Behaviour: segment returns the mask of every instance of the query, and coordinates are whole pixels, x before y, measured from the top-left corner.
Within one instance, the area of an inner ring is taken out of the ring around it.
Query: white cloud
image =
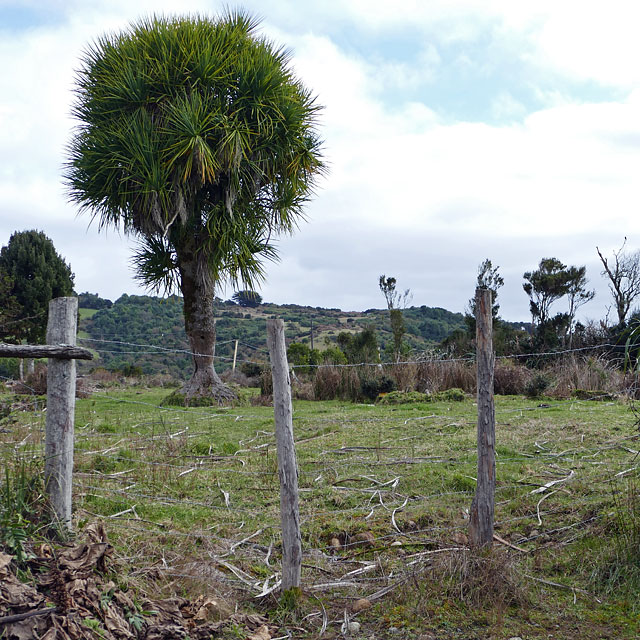
[[[492,116],[497,120],[506,121],[510,121],[515,119],[519,119],[527,113],[527,109],[522,103],[515,99],[509,91],[501,91],[494,99],[492,103],[491,110]]]

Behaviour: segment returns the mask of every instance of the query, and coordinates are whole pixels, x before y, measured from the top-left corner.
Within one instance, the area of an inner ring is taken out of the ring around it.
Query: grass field
[[[390,406],[294,401],[294,426],[300,472],[304,594],[295,602],[282,602],[274,593],[257,598],[276,584],[279,565],[279,489],[271,407],[250,405],[247,393],[241,406],[222,410],[160,408],[166,389],[114,388],[77,401],[74,506],[75,526],[80,532],[88,523],[103,520],[129,588],[157,596],[213,594],[233,608],[266,614],[283,636],[337,638],[348,621],[354,638],[636,638],[640,630],[640,517],[636,423],[628,402],[529,400],[519,397],[496,397],[497,446],[496,532],[500,539],[489,553],[471,553],[467,548],[468,511],[475,487],[475,405],[473,400]],[[25,458],[39,469],[43,444],[44,417],[40,406],[5,417],[2,453],[9,468]],[[232,624],[219,637],[247,637]],[[355,614],[354,602],[366,597],[365,609]]]

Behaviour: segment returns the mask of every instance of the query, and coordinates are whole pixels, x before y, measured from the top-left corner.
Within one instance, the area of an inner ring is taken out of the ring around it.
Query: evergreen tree
[[[242,290],[237,292],[232,296],[232,300],[241,306],[246,307],[255,307],[259,306],[262,302],[262,298],[257,292],[250,290]]]
[[[73,291],[73,274],[70,267],[56,251],[52,241],[42,232],[34,230],[13,233],[7,245],[0,250],[0,269],[11,282],[9,297],[14,299],[19,308],[19,321],[8,324],[5,330],[0,329],[2,338],[18,342],[24,340],[30,343],[44,343],[47,325],[49,301],[53,298],[72,295]]]

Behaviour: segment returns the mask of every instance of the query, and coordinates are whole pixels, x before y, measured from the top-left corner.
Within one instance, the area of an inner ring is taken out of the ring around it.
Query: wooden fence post
[[[282,569],[282,591],[300,587],[302,554],[299,509],[298,476],[293,431],[291,393],[291,387],[286,352],[283,319],[267,319],[267,339],[270,356],[273,384],[273,398],[275,421],[275,430],[280,488],[280,502],[283,556]]]
[[[236,338],[235,342],[234,353],[233,358],[232,371],[235,371],[236,367],[237,354],[238,348],[238,341]]]
[[[495,360],[492,341],[492,292],[488,289],[478,287],[476,291],[476,337],[477,371],[477,403],[478,411],[477,434],[477,482],[475,495],[471,505],[469,535],[470,545],[477,548],[492,544],[494,532],[495,490],[495,420],[494,397],[494,366]]]
[[[76,385],[76,365],[74,359],[61,359],[51,358],[48,362],[47,387],[47,406],[45,448],[45,482],[55,517],[63,531],[71,532],[71,512],[74,430],[75,391]],[[46,340],[49,345],[75,345],[76,335],[78,301],[77,297],[62,297],[50,301]]]

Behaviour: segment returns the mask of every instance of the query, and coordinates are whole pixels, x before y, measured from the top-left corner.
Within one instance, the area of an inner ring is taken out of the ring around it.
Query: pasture
[[[161,407],[167,389],[110,387],[77,401],[74,485],[74,524],[80,538],[87,525],[101,520],[116,551],[117,585],[152,598],[212,596],[222,602],[222,619],[233,611],[256,612],[269,619],[270,637],[439,638],[635,638],[639,630],[640,522],[636,418],[628,401],[533,400],[512,396],[496,396],[497,489],[496,494],[496,541],[491,553],[473,554],[467,548],[468,511],[476,484],[475,399],[392,405],[294,401],[294,433],[297,445],[304,557],[302,594],[291,602],[278,599],[276,590],[279,567],[279,493],[272,408],[249,402],[256,390],[244,390],[238,406],[222,409]],[[36,475],[42,472],[44,422],[42,402],[18,406],[7,392],[0,400],[13,408],[3,419],[2,453],[9,480],[21,467]],[[229,621],[216,637],[250,637],[242,625]],[[35,541],[42,533],[28,531]]]

